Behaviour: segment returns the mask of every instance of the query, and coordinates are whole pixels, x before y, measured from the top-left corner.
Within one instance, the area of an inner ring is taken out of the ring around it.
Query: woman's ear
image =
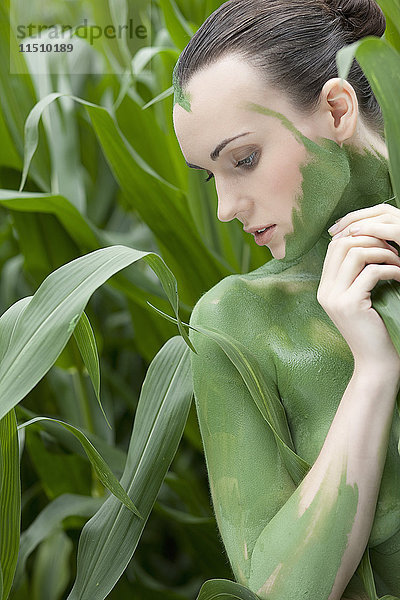
[[[359,110],[357,97],[354,88],[347,81],[340,78],[332,78],[325,83],[320,94],[321,107],[326,109],[331,116],[331,124],[332,136],[341,147],[344,141],[350,138],[355,134]]]

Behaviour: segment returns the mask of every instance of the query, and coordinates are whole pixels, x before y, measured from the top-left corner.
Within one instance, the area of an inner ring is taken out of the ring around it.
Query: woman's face
[[[243,224],[245,230],[261,229],[270,225],[276,225],[271,231],[264,234],[255,234],[255,241],[260,245],[267,245],[275,259],[285,258],[285,236],[293,231],[292,212],[301,198],[302,175],[299,166],[309,161],[306,149],[282,123],[278,118],[250,110],[245,103],[255,103],[284,114],[306,137],[317,142],[320,137],[332,138],[333,119],[328,106],[324,106],[311,116],[304,116],[300,105],[296,111],[285,96],[263,83],[258,72],[242,59],[230,55],[209,66],[192,76],[185,91],[190,99],[190,112],[176,102],[173,112],[174,126],[177,138],[186,161],[191,167],[203,169],[214,176],[218,200],[218,218],[222,221],[229,221],[236,218]]]

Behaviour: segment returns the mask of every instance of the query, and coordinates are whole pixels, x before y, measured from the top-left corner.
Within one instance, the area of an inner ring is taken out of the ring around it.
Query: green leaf
[[[374,578],[369,555],[369,550],[368,545],[365,550],[362,558],[356,572],[360,577],[362,581],[366,591],[368,595],[369,600],[377,600],[377,596]]]
[[[62,93],[52,93],[39,101],[30,112],[26,120],[24,130],[24,163],[19,192],[23,190],[26,180],[29,168],[29,166],[38,146],[39,138],[38,126],[43,110],[52,102],[63,95]]]
[[[70,558],[73,548],[73,541],[60,529],[43,542],[39,548],[33,568],[33,583],[32,587],[33,593],[32,600],[61,600],[62,596],[69,582],[70,576]]]
[[[15,146],[11,138],[0,105],[0,138],[2,142],[0,149],[0,166],[8,166],[20,170],[21,168],[21,160],[15,148]]]
[[[97,475],[105,487],[111,491],[114,496],[120,500],[128,509],[141,518],[142,516],[112,472],[102,457],[80,429],[72,425],[57,419],[46,417],[37,417],[17,426],[19,430],[35,423],[46,421],[56,423],[62,426],[73,434],[79,441],[84,449],[86,454],[94,468]]]
[[[183,16],[174,0],[158,0],[163,13],[167,29],[173,41],[179,50],[182,50],[187,45],[194,33],[195,32]]]
[[[380,280],[371,292],[372,306],[382,318],[387,328],[395,347],[400,355],[400,317],[399,312],[400,290],[400,283],[394,280]]]
[[[23,576],[27,559],[40,543],[58,530],[64,519],[70,516],[90,517],[97,511],[104,501],[104,498],[95,498],[70,494],[65,494],[58,497],[44,508],[25,531],[21,534],[20,549],[15,577],[13,585],[13,589],[17,589],[21,583]]]
[[[81,427],[81,430],[105,459],[107,463],[113,471],[121,475],[123,471],[127,454],[117,446],[113,445],[97,435],[88,431]],[[55,423],[48,422],[41,426],[60,443],[62,447],[74,454],[78,454],[86,458],[85,453],[79,441],[66,430]],[[16,413],[19,421],[32,419],[40,416],[20,404],[16,408]],[[65,389],[62,384],[62,379],[59,378],[60,372],[51,371],[51,377],[55,378],[54,385],[61,391]],[[64,385],[68,385],[69,377],[62,372],[61,373],[64,378]]]
[[[389,166],[397,207],[400,207],[400,145],[398,141],[400,137],[400,121],[398,117],[398,107],[400,95],[400,54],[385,40],[370,35],[357,42],[340,50],[337,56],[338,68],[340,67],[339,76],[347,77],[349,65],[354,54],[367,78],[376,97],[381,107],[385,124],[385,135],[389,153]]]
[[[128,5],[127,0],[109,0],[109,7],[113,22],[116,29],[122,26],[126,26],[128,18]],[[129,64],[131,60],[131,54],[128,46],[127,39],[126,29],[124,27],[121,31],[122,35],[117,36],[117,42],[121,52],[121,54],[124,58],[126,63]]]
[[[18,192],[14,190],[6,190],[2,189],[0,192],[0,206],[16,211],[52,214],[59,220],[71,237],[82,250],[87,251],[95,249],[99,246],[93,226],[81,214],[64,196],[27,192]]]
[[[142,111],[148,108],[154,104],[165,99],[173,94],[173,86],[171,86],[165,90],[151,100],[142,107]]]
[[[364,40],[360,40],[352,44],[345,46],[337,52],[336,59],[336,63],[339,77],[343,79],[347,79],[349,73],[354,60],[356,51],[360,45]]]
[[[0,563],[2,578],[2,600],[7,600],[11,588],[18,557],[20,530],[21,496],[20,484],[19,451],[15,411],[11,410],[0,420],[0,480],[1,484],[0,493]]]
[[[126,465],[121,483],[135,501],[145,519],[139,520],[110,496],[96,514],[85,526],[82,532],[78,549],[77,579],[67,600],[103,600],[114,586],[125,569],[135,550],[164,478],[178,447],[185,425],[193,393],[189,351],[179,335],[169,339],[154,358],[149,367],[143,384],[133,427]]]
[[[192,345],[178,315],[178,297],[176,280],[164,261],[156,253],[144,252],[122,246],[114,246],[97,250],[62,266],[47,277],[33,296],[18,302],[5,312],[0,319],[0,399],[0,419],[23,398],[49,370],[65,346],[72,333],[68,329],[71,321],[77,314],[81,315],[90,297],[96,289],[115,273],[142,258],[147,262],[159,278],[176,315],[180,332],[188,346],[194,350]]]
[[[385,133],[389,154],[389,166],[397,207],[400,208],[400,121],[398,117],[400,90],[400,53],[396,52],[390,44],[383,40],[374,37],[365,39],[356,52],[356,57],[368,79],[375,95],[381,107],[385,124]]]
[[[71,325],[72,321],[70,322],[69,331],[71,326],[76,341],[83,360],[88,372],[93,385],[96,396],[101,410],[107,423],[111,430],[111,426],[108,420],[100,399],[100,373],[98,353],[95,337],[89,320],[84,311],[76,324]]]
[[[47,443],[49,439],[53,442],[52,436],[44,436],[35,430],[40,428],[39,424],[37,427],[31,427],[26,431],[24,444],[26,452],[28,453],[30,462],[47,498],[51,500],[65,493],[71,493],[85,495],[91,495],[92,491],[92,469],[86,455],[84,457],[77,453],[55,451],[54,446],[49,449]],[[66,435],[70,435],[70,432],[65,431]]]
[[[386,21],[385,39],[395,47],[400,52],[400,0],[378,0],[378,3],[382,9],[385,15]]]
[[[161,46],[153,46],[149,47],[141,48],[135,55],[132,60],[132,70],[135,76],[139,75],[147,65],[153,57],[162,54],[166,54],[177,60],[179,55],[178,51],[172,48]]]
[[[18,40],[11,34],[9,8],[9,2],[0,2],[0,101],[4,119],[19,156],[23,157],[23,130],[25,119],[32,106],[37,100],[31,78],[26,76],[27,70],[24,54],[18,51]],[[39,149],[38,155],[32,166],[32,180],[43,189],[48,189],[50,179],[49,172],[49,153],[45,143]],[[12,53],[18,75],[10,73],[10,59]]]
[[[250,590],[242,585],[232,581],[221,579],[213,579],[205,582],[202,586],[196,600],[259,600],[259,597]]]

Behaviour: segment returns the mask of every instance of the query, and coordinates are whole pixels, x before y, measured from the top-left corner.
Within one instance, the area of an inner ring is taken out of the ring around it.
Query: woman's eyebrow
[[[210,158],[214,161],[218,159],[220,152],[231,142],[240,137],[248,135],[255,132],[245,132],[224,140],[219,144],[217,146],[210,154]],[[196,165],[194,165],[185,161],[187,166],[191,168],[204,170],[203,168]]]

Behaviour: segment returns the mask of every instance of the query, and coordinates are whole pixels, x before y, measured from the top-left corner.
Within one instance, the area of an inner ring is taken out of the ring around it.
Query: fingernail
[[[332,226],[327,230],[329,234],[331,234],[339,228],[338,224],[335,224]]]

